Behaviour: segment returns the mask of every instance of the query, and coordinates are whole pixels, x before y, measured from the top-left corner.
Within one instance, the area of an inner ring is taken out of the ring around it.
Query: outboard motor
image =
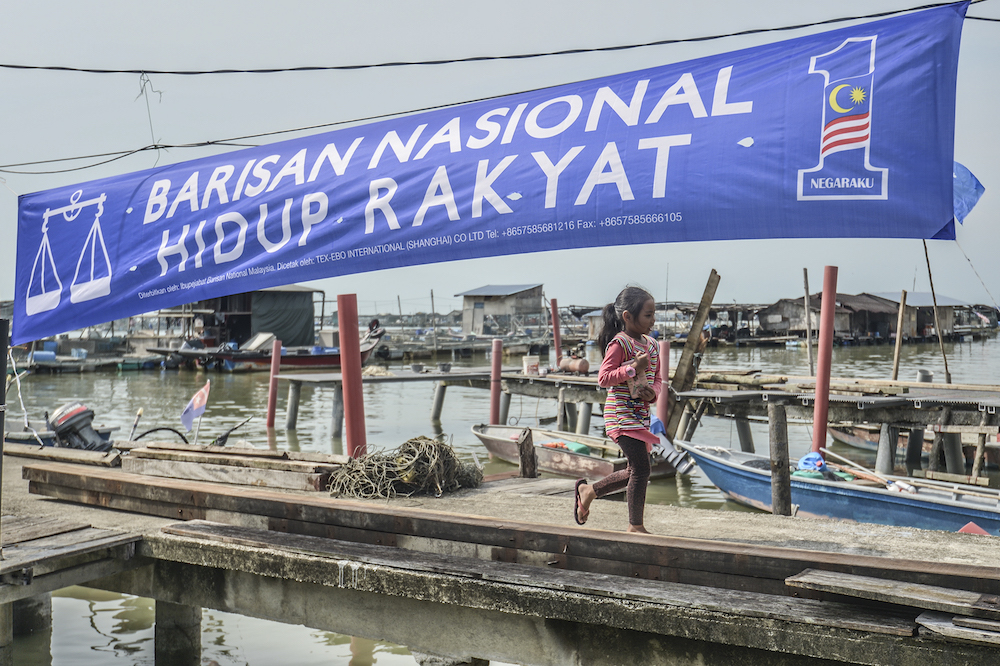
[[[51,414],[50,419],[51,426],[58,438],[60,445],[70,448],[97,451],[110,451],[112,447],[111,441],[104,441],[91,426],[95,413],[80,402],[73,402],[59,407]]]

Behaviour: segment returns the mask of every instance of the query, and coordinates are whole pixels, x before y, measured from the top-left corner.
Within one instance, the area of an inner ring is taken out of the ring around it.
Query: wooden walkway
[[[0,522],[3,540],[2,559],[0,563],[0,604],[38,595],[71,585],[81,584],[94,579],[119,573],[134,568],[135,545],[142,537],[127,532],[94,528],[86,524],[51,518],[7,517]]]

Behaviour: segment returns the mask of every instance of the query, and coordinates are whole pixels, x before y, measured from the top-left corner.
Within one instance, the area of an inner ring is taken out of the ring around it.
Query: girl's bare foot
[[[649,534],[649,532],[641,525],[629,525],[627,531],[631,533],[642,533]]]
[[[580,500],[580,504],[579,519],[585,523],[589,516],[589,507],[596,497],[596,493],[590,485],[586,484],[580,486],[579,490]]]

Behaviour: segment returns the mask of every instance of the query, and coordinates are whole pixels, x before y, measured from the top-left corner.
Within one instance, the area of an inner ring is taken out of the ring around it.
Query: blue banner
[[[847,237],[954,238],[952,175],[955,92],[960,35],[967,2],[716,56],[427,112],[23,196],[19,200],[17,267],[13,340],[17,343],[165,307],[277,285],[409,265],[567,248],[720,239]]]

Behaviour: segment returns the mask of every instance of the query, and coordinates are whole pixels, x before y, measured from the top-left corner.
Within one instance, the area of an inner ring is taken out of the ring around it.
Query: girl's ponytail
[[[598,343],[602,356],[606,353],[606,349],[612,340],[618,333],[624,329],[624,321],[618,316],[614,303],[609,303],[603,309],[603,325],[600,333],[598,337]]]

